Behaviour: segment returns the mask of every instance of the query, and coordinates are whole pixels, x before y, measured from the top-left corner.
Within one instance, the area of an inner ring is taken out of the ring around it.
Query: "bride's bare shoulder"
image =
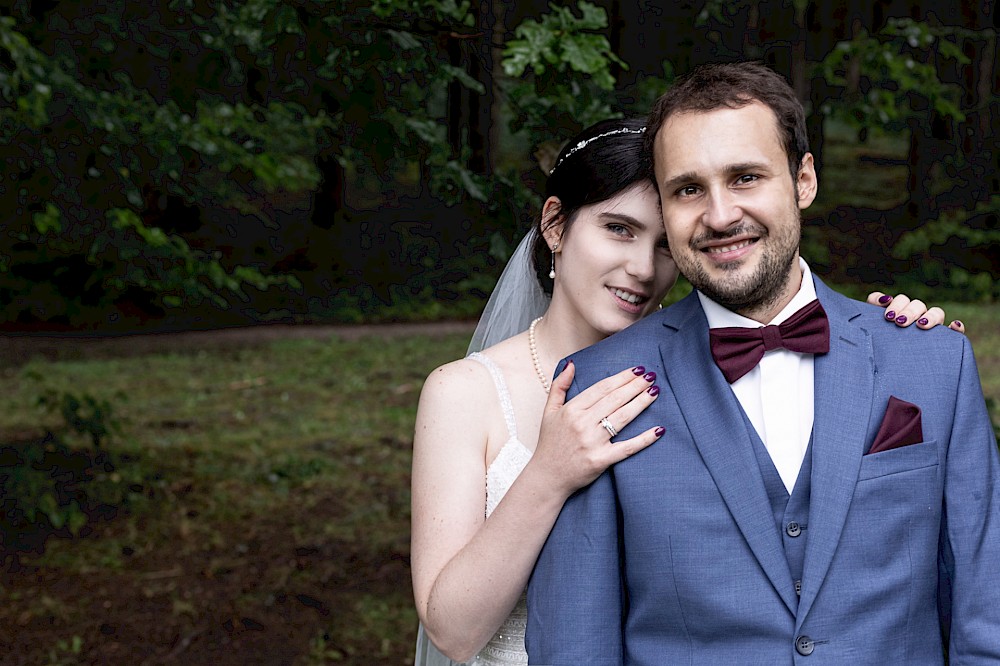
[[[481,362],[468,358],[464,358],[441,365],[430,373],[425,382],[422,395],[437,396],[447,399],[462,398],[464,404],[469,404],[469,398],[486,393],[492,395],[496,391],[489,369]],[[480,354],[485,357],[500,369],[501,373],[508,381],[519,372],[519,366],[524,363],[522,357],[526,348],[526,334],[520,334],[483,350]]]
[[[478,387],[489,379],[488,370],[480,363],[468,358],[464,358],[446,363],[436,368],[429,374],[424,383],[423,394],[429,391],[440,392],[459,392]]]
[[[502,370],[513,369],[516,373],[516,369],[522,361],[528,349],[528,333],[524,332],[502,341],[484,350],[482,354],[494,361]]]

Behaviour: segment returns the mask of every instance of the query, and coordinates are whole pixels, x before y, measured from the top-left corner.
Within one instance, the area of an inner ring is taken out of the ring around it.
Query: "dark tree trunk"
[[[806,22],[806,6],[794,8],[794,17],[793,35],[791,41],[791,63],[790,68],[791,82],[798,98],[804,103],[809,99],[808,82],[808,64],[806,54],[806,49],[808,34]]]
[[[607,8],[609,28],[609,35],[608,35],[611,52],[624,60],[622,49],[622,35],[625,25],[624,19],[622,15],[622,9],[620,0],[612,0]],[[617,81],[622,74],[622,67],[616,63],[612,63],[611,68],[611,72],[615,77]]]
[[[493,41],[495,37],[496,20],[493,10],[493,0],[482,0],[472,7],[482,36],[471,51],[468,70],[471,77],[481,82],[485,91],[483,95],[469,94],[468,101],[468,143],[471,153],[468,166],[473,172],[484,175],[492,174],[489,137],[492,120],[492,110],[494,94],[494,65],[499,66],[499,62],[494,63],[494,54]]]
[[[971,64],[962,69],[963,76],[962,86],[964,90],[963,107],[966,111],[966,119],[958,127],[962,153],[968,156],[970,177],[967,195],[974,202],[988,201],[993,193],[1000,192],[1000,172],[997,161],[1000,157],[996,149],[995,128],[1000,121],[1000,108],[996,96],[996,77],[995,62],[997,50],[996,34],[992,33],[980,40],[966,40],[964,51]],[[991,28],[996,16],[995,3],[963,3],[962,24],[977,30],[986,30]]]
[[[316,163],[321,175],[321,180],[313,198],[312,221],[314,225],[323,229],[330,229],[333,225],[337,215],[341,212],[344,206],[345,182],[345,175],[342,167],[334,154],[329,152],[318,157]]]
[[[463,137],[463,127],[466,123],[466,88],[457,81],[453,81],[448,85],[446,118],[448,141],[453,156],[458,157],[461,153]],[[457,68],[463,68],[462,49],[462,40],[452,37],[447,40],[447,51],[450,65]]]

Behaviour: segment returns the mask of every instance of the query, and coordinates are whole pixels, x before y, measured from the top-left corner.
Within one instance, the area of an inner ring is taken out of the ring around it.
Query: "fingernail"
[[[961,321],[957,320],[956,319],[953,323],[957,326],[960,327],[964,327],[964,325]]]
[[[901,325],[906,323],[908,318],[904,315],[900,315],[895,319],[896,323],[900,324]]]
[[[654,397],[657,396],[660,391],[659,387],[655,385],[653,385],[647,389],[647,393]]]
[[[646,372],[644,367],[640,365],[633,368],[633,373],[637,376],[642,375]]]
[[[882,295],[878,300],[879,303],[885,305],[891,302],[892,298],[890,295]]]
[[[649,382],[653,382],[656,378],[656,373],[651,371],[642,376],[645,380]]]
[[[885,318],[888,320],[892,320],[895,319],[896,314],[894,311],[890,311],[885,314]]]
[[[662,436],[665,432],[665,428],[661,427],[663,426],[658,426],[654,431],[655,436],[658,437]]]
[[[921,326],[925,326],[929,324],[929,322],[928,318],[925,317],[921,318],[917,321],[917,324]]]

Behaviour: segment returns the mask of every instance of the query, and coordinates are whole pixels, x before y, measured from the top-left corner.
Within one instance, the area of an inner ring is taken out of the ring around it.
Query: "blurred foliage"
[[[788,59],[788,45],[805,38],[821,5],[800,0],[778,2],[764,32],[753,0],[666,6],[652,13],[678,34],[658,53],[659,73],[625,63],[622,18],[587,0],[506,10],[506,19],[489,14],[497,7],[465,0],[291,0],[53,3],[13,0],[0,9],[0,276],[1,325],[20,327],[98,328],[185,316],[225,322],[437,316],[455,301],[479,308],[510,249],[534,214],[544,173],[564,139],[595,120],[625,113],[641,114],[673,78],[675,65],[691,64],[694,57]],[[934,143],[925,142],[917,201],[945,195],[970,209],[982,202],[988,167],[962,141],[989,139],[972,117],[995,106],[995,98],[964,99],[979,62],[972,56],[995,43],[995,31],[943,25],[930,15],[924,20],[901,18],[862,28],[804,64],[832,91],[814,110],[829,120],[850,123],[863,138],[870,129],[902,134],[926,125],[935,127]],[[945,213],[922,202],[888,238],[887,244]],[[940,230],[956,221],[942,216]]]
[[[37,384],[41,392],[36,403],[42,412],[59,416],[59,425],[48,428],[43,437],[3,443],[0,447],[0,494],[3,498],[3,509],[0,513],[0,562],[26,551],[41,552],[50,535],[76,536],[94,520],[114,517],[142,488],[137,472],[127,464],[129,460],[104,448],[111,435],[121,430],[109,400],[86,393],[81,394],[47,385],[41,376],[30,372],[26,376],[29,384]],[[81,435],[86,438],[87,445],[74,445],[73,438]]]
[[[336,4],[263,1],[236,4],[177,1],[157,3],[156,9],[117,1],[100,7],[64,3],[40,13],[37,3],[15,2],[10,16],[0,17],[0,151],[5,166],[0,199],[9,213],[1,228],[0,268],[11,277],[0,295],[7,317],[16,317],[19,310],[51,319],[51,307],[39,307],[57,294],[89,304],[104,304],[134,287],[155,297],[156,306],[191,304],[207,298],[223,308],[233,296],[247,301],[244,285],[263,290],[273,285],[300,286],[293,276],[268,274],[267,260],[242,265],[194,234],[207,210],[223,211],[231,226],[274,227],[274,199],[308,196],[321,181],[315,158],[328,146],[343,147],[337,159],[368,163],[379,169],[393,156],[419,157],[435,168],[439,191],[485,196],[482,182],[454,164],[427,108],[440,85],[455,79],[482,89],[459,70],[442,66],[428,45],[442,25],[469,23],[468,3],[422,3],[418,18],[401,18],[412,2]],[[55,285],[52,291],[39,290],[45,280]],[[76,312],[58,312],[68,322]]]
[[[951,61],[959,66],[968,65],[970,61],[953,40],[957,37],[976,38],[976,32],[952,27],[941,27],[906,19],[889,19],[885,28],[876,36],[863,31],[855,39],[840,42],[816,67],[819,74],[831,85],[844,91],[843,95],[828,98],[818,109],[825,116],[849,122],[858,129],[878,127],[899,132],[907,128],[906,120],[912,117],[927,118],[928,106],[942,116],[962,121],[965,117],[960,107],[961,87],[941,80],[938,67],[945,61]]]
[[[118,427],[113,418],[113,409],[109,400],[97,398],[90,394],[78,395],[68,391],[61,392],[49,387],[38,399],[38,406],[49,412],[59,414],[65,423],[67,429],[79,435],[85,435],[89,438],[91,446],[96,450],[100,449],[102,444]]]
[[[76,537],[96,521],[115,517],[120,510],[126,509],[145,491],[141,472],[131,464],[133,458],[115,451],[108,445],[122,434],[122,426],[112,402],[120,406],[128,403],[124,390],[101,392],[92,391],[53,375],[42,365],[28,365],[14,382],[32,400],[19,406],[19,418],[32,425],[26,428],[5,430],[7,437],[0,441],[0,495],[3,499],[0,514],[0,562],[30,550],[41,553],[50,536]]]
[[[1000,195],[996,195],[988,202],[981,202],[973,211],[955,210],[943,212],[940,217],[902,235],[892,250],[894,257],[910,262],[911,270],[896,277],[897,281],[919,282],[932,288],[936,296],[945,299],[986,302],[1000,299],[1000,286],[988,257],[996,257],[1000,251]],[[968,258],[965,266],[952,264],[951,257],[964,256]]]
[[[191,99],[149,86],[139,75],[166,78],[166,68],[192,49],[196,36],[178,15],[176,26],[161,25],[143,8],[122,3],[118,11],[92,12],[63,4],[44,24],[31,14],[33,3],[15,3],[13,15],[0,18],[0,93],[6,103],[0,107],[0,151],[4,164],[0,197],[7,215],[0,228],[3,269],[10,277],[0,295],[7,317],[47,311],[25,296],[49,280],[61,296],[97,304],[134,285],[142,288],[171,285],[159,294],[168,303],[184,295],[204,293],[205,276],[226,275],[211,288],[238,293],[240,284],[295,284],[287,277],[266,277],[254,266],[222,266],[217,252],[190,247],[174,232],[155,223],[156,199],[170,196],[191,205],[228,207],[249,214],[259,214],[256,198],[285,187],[306,188],[316,184],[315,170],[302,148],[313,143],[325,120],[306,118],[288,105],[248,107],[221,99]],[[148,55],[153,71],[125,70],[113,64],[130,58],[129,49]],[[167,247],[185,252],[163,252]]]
[[[569,7],[551,6],[549,12],[537,19],[526,19],[514,30],[514,38],[507,42],[504,52],[503,69],[509,83],[509,97],[514,101],[517,112],[512,124],[512,130],[528,129],[536,144],[551,139],[551,128],[564,126],[567,118],[578,125],[578,129],[614,115],[612,94],[616,81],[609,66],[628,67],[610,49],[610,44],[603,34],[608,28],[608,18],[604,9],[582,0],[578,3],[579,17]]]

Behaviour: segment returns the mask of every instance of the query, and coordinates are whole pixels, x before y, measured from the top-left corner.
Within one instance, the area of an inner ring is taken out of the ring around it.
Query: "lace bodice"
[[[468,358],[480,362],[488,369],[495,383],[506,423],[509,437],[494,460],[486,471],[486,500],[485,515],[489,517],[529,460],[532,454],[518,438],[513,408],[505,381],[499,368],[490,358],[478,353],[473,353]],[[527,655],[523,644],[527,618],[526,597],[523,593],[516,606],[497,632],[475,658],[468,663],[473,666],[508,666],[518,664],[527,664]]]

